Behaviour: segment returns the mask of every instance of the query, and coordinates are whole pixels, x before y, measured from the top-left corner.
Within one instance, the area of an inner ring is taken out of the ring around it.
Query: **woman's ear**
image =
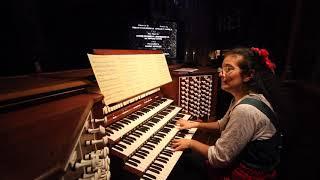
[[[253,78],[255,71],[254,70],[250,70],[247,76],[246,74],[244,78],[243,77],[243,82],[247,82],[251,80]]]

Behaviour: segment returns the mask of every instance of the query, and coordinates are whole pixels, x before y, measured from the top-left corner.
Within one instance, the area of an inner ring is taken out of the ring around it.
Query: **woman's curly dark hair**
[[[251,92],[260,93],[264,95],[270,102],[274,102],[274,98],[272,98],[273,94],[276,93],[279,84],[274,72],[275,65],[269,60],[268,56],[262,53],[260,53],[258,48],[236,48],[228,51],[224,53],[224,57],[235,55],[241,56],[243,60],[240,60],[238,65],[241,70],[241,75],[246,75],[250,76],[252,73],[252,78],[247,82],[244,83],[244,90]],[[272,63],[272,69],[266,62],[266,56],[268,59],[268,63]]]

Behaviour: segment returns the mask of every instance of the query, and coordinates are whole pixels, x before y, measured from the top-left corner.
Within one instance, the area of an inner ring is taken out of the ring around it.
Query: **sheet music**
[[[118,102],[137,95],[147,91],[161,86],[167,83],[172,81],[164,54],[145,54],[123,55],[98,55],[88,54],[89,59],[99,87],[101,92],[104,96],[104,100],[107,105]]]

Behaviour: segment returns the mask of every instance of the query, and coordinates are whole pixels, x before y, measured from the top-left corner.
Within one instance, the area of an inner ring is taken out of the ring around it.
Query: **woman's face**
[[[226,91],[230,93],[235,96],[235,95],[239,93],[243,93],[243,88],[242,88],[244,80],[242,75],[241,74],[241,70],[238,65],[241,60],[242,60],[242,56],[238,55],[229,55],[225,57],[222,64],[222,70],[219,74],[219,76],[221,79],[221,88]]]

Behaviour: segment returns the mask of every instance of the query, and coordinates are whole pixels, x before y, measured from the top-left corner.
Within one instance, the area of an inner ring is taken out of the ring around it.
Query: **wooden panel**
[[[32,96],[40,94],[45,93],[71,88],[79,87],[84,86],[91,84],[92,83],[87,80],[83,78],[94,75],[91,69],[84,69],[80,70],[73,70],[67,71],[46,73],[42,73],[35,75],[30,75],[10,77],[4,77],[0,78],[1,87],[0,92],[0,101],[7,101],[13,99],[24,98],[22,97]]]
[[[0,136],[5,140],[1,144],[1,148],[2,156],[0,157],[2,177],[4,179],[23,179],[48,178],[62,173],[83,126],[85,120],[90,110],[94,103],[102,100],[102,96],[98,94],[83,94],[54,101],[20,109],[18,110],[0,114]]]

